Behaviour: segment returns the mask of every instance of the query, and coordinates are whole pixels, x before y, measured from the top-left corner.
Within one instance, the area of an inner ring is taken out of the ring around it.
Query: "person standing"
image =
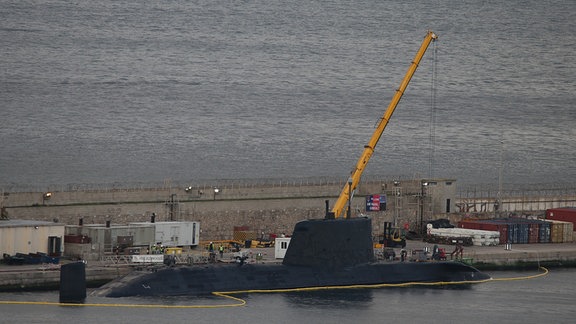
[[[209,247],[209,261],[212,263],[216,262],[215,261],[215,257],[216,255],[214,250],[214,246],[213,242],[210,242]]]
[[[453,259],[455,254],[455,257],[457,260],[459,255],[461,260],[463,257],[463,247],[461,242],[459,240],[456,244],[455,249],[451,254],[451,259]]]

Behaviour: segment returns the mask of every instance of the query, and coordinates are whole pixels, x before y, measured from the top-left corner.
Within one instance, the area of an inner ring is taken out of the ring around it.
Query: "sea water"
[[[488,282],[467,288],[414,287],[346,290],[334,290],[315,292],[245,294],[234,296],[242,300],[233,300],[214,296],[198,297],[144,298],[139,297],[123,298],[102,298],[88,297],[86,303],[90,306],[56,306],[41,303],[58,303],[58,292],[0,293],[0,323],[60,323],[64,321],[74,323],[300,323],[387,323],[391,322],[418,323],[572,323],[576,312],[572,304],[576,295],[573,281],[576,271],[572,269],[550,269],[549,275],[525,280],[512,280],[514,278],[530,277],[543,272],[536,269],[526,271],[498,271],[488,273],[494,278],[511,280]],[[1,304],[7,300],[25,302],[37,302],[41,304]],[[164,309],[160,306],[173,306]]]
[[[455,178],[461,183],[568,183],[576,178],[576,112],[575,1],[479,1],[465,0],[407,1],[375,0],[345,1],[323,0],[308,1],[276,0],[209,1],[195,0],[136,1],[114,0],[74,1],[54,0],[42,1],[0,0],[0,186],[6,191],[66,184],[194,182],[203,179],[331,177],[346,179],[404,76],[428,29],[437,33],[440,39],[428,50],[377,147],[364,175]]]

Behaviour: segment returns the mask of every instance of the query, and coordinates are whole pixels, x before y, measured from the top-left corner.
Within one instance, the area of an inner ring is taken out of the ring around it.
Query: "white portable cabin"
[[[200,223],[195,221],[189,222],[166,221],[164,222],[156,222],[152,223],[148,222],[138,223],[130,223],[130,225],[151,225],[155,227],[155,242],[167,247],[182,246],[197,246],[199,243]]]
[[[47,254],[53,256],[60,256],[64,250],[64,246],[65,224],[52,222],[29,220],[2,220],[0,223],[0,255],[6,254],[13,255],[17,253],[21,253],[25,254],[38,252]]]
[[[285,238],[276,238],[275,241],[275,258],[278,259],[283,259],[285,255],[288,248],[290,242],[290,238],[283,237]]]

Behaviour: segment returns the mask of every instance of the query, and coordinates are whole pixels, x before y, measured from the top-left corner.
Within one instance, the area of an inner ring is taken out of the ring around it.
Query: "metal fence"
[[[576,185],[572,184],[507,184],[500,187],[496,185],[467,185],[458,187],[458,198],[463,199],[480,199],[495,198],[499,197],[503,198],[532,197],[541,197],[576,196]]]
[[[324,177],[281,178],[212,179],[182,180],[177,180],[167,179],[161,182],[157,181],[132,183],[131,182],[97,183],[78,183],[45,185],[41,184],[0,184],[0,192],[46,192],[50,191],[59,192],[84,191],[104,192],[111,191],[133,191],[152,190],[176,188],[185,188],[190,186],[196,188],[212,188],[216,187],[225,188],[281,187],[315,186],[334,185],[344,185],[347,181],[348,177],[333,177],[328,176]],[[392,179],[408,179],[405,177],[393,177],[367,175],[363,177],[365,181],[392,181]]]

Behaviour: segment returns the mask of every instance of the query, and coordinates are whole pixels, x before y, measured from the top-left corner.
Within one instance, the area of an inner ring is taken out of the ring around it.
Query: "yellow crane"
[[[438,37],[434,32],[428,31],[414,59],[395,94],[392,99],[383,116],[377,126],[368,144],[364,146],[364,150],[357,163],[356,166],[334,205],[331,212],[327,217],[339,218],[346,209],[348,219],[351,213],[350,206],[346,207],[346,203],[350,204],[351,198],[351,194],[356,188],[360,182],[361,176],[367,165],[381,136],[406,89],[419,64],[431,42],[435,41]]]

